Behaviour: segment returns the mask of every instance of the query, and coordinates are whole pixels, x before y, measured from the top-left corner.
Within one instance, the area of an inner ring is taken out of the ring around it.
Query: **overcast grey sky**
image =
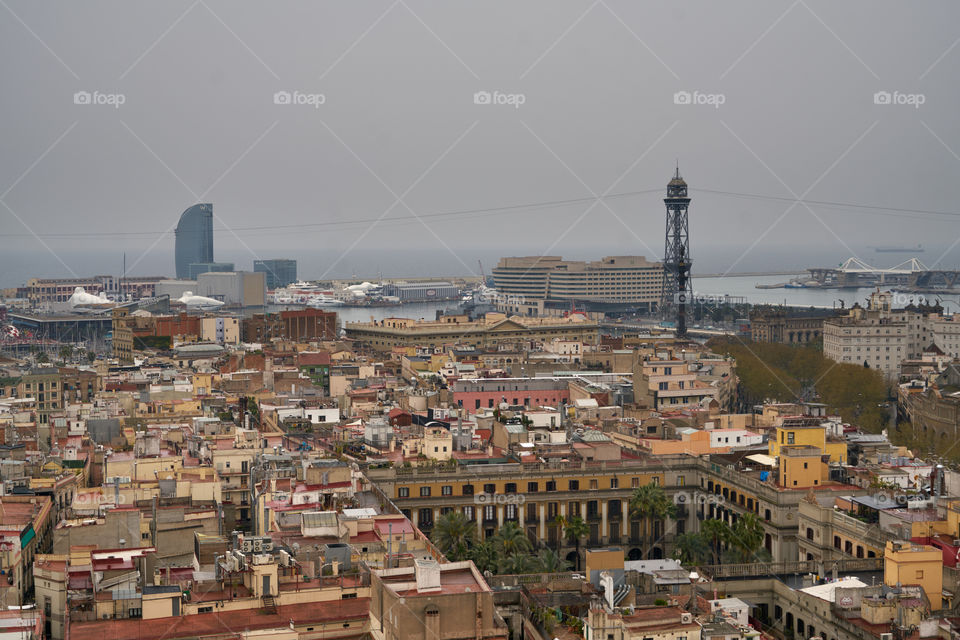
[[[585,258],[630,253],[660,257],[663,241],[663,190],[677,160],[692,189],[691,230],[695,271],[738,271],[839,262],[853,254],[884,267],[909,255],[873,253],[872,245],[924,245],[926,263],[960,265],[956,216],[798,203],[799,199],[958,214],[960,190],[960,88],[958,82],[960,5],[950,0],[914,3],[868,0],[626,2],[622,0],[515,2],[389,1],[229,2],[217,0],[137,2],[1,0],[0,59],[4,97],[0,105],[4,152],[0,157],[0,285],[18,284],[28,277],[118,272],[124,250],[133,274],[173,274],[173,228],[181,211],[198,200],[214,202],[217,258],[248,269],[255,257],[296,257],[305,277],[427,272],[466,274],[504,254],[546,253]],[[437,217],[439,213],[568,200],[566,204]],[[773,199],[732,197],[715,191],[762,195]]]

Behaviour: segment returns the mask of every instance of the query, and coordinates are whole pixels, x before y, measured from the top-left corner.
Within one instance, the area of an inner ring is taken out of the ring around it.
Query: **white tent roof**
[[[776,466],[777,462],[775,458],[768,455],[762,454],[753,454],[745,458],[759,464],[766,466]]]

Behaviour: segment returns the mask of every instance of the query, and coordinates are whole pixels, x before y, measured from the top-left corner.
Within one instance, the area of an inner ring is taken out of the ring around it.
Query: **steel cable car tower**
[[[667,186],[667,197],[663,199],[666,207],[666,228],[665,237],[663,289],[660,310],[664,320],[676,319],[676,338],[686,338],[688,307],[693,301],[690,271],[692,262],[690,258],[688,210],[690,199],[687,194],[687,183],[680,177],[678,165],[675,174]]]

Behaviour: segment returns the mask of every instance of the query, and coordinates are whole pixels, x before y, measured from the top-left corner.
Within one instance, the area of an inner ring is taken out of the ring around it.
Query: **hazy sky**
[[[545,253],[584,258],[633,253],[659,257],[663,247],[663,192],[677,160],[692,189],[691,222],[694,271],[739,271],[836,263],[853,254],[884,267],[910,255],[874,253],[873,245],[924,245],[923,261],[957,268],[960,158],[958,2],[802,1],[543,2],[357,1],[262,2],[203,0],[180,2],[3,0],[0,4],[3,152],[0,156],[0,285],[18,284],[28,277],[119,272],[124,250],[133,274],[173,274],[173,228],[181,211],[198,200],[214,202],[217,258],[249,270],[254,257],[298,257],[303,277],[472,272],[481,256],[488,270],[499,255]],[[565,204],[497,210],[501,207],[571,200]],[[720,191],[769,197],[734,197]],[[485,213],[435,215],[482,209]]]

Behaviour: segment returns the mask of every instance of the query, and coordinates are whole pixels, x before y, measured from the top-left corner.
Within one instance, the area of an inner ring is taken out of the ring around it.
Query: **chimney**
[[[440,565],[436,560],[430,559],[417,559],[415,562],[415,573],[418,593],[425,593],[439,591],[441,590],[441,580]]]

